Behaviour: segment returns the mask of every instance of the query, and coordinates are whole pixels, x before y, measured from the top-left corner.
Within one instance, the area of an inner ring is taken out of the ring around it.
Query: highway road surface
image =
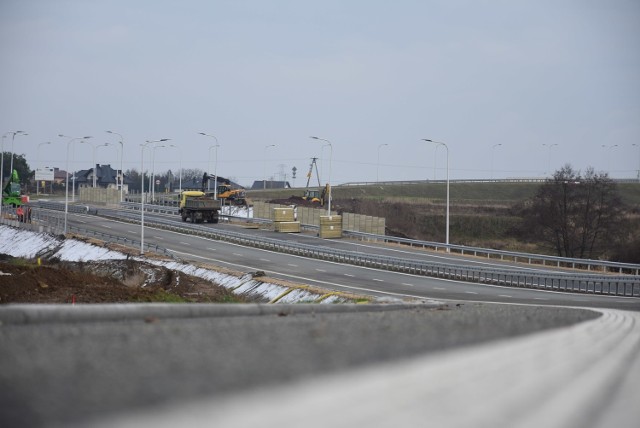
[[[174,251],[183,259],[221,265],[241,271],[265,270],[273,277],[378,296],[394,303],[371,305],[241,305],[208,309],[206,316],[194,305],[187,314],[183,305],[57,306],[0,306],[0,400],[3,404],[0,417],[9,426],[78,426],[121,427],[206,426],[239,427],[337,426],[550,427],[635,427],[640,419],[640,383],[640,299],[504,288],[401,274],[296,257],[162,230],[147,229],[146,238]],[[70,221],[115,234],[138,235],[140,226],[89,216],[70,215]],[[99,321],[85,318],[85,312],[102,314]],[[354,245],[331,240],[327,245]],[[371,247],[358,244],[361,252]]]

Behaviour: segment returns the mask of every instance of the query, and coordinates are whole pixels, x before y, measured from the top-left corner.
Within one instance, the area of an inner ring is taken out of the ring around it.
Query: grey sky
[[[419,139],[428,138],[449,144],[451,178],[528,177],[538,177],[568,162],[580,170],[592,165],[617,177],[635,177],[640,164],[640,2],[636,0],[445,1],[387,1],[357,0],[293,1],[23,0],[1,0],[0,5],[0,42],[1,72],[0,133],[24,128],[31,135],[15,138],[15,148],[35,167],[39,142],[53,141],[39,148],[42,165],[65,167],[67,141],[57,135],[93,135],[95,144],[118,141],[103,131],[110,129],[125,136],[124,169],[140,168],[140,144],[147,140],[170,138],[181,149],[161,148],[156,150],[156,171],[177,170],[181,153],[183,167],[206,169],[213,139],[197,135],[201,130],[218,138],[218,173],[247,185],[266,176],[279,179],[280,164],[291,181],[291,167],[298,167],[297,185],[303,185],[311,156],[323,157],[323,181],[327,181],[329,149],[308,137],[314,134],[333,142],[332,183],[375,180],[378,173],[381,180],[433,179],[435,161],[439,180],[445,176],[445,151]],[[71,170],[91,167],[92,151],[88,145],[75,145]],[[119,165],[116,146],[97,148],[98,162]]]

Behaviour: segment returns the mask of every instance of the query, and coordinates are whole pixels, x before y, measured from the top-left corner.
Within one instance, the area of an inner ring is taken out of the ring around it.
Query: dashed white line
[[[190,246],[191,244],[185,242],[181,242],[179,243],[186,246]]]
[[[242,257],[242,254],[236,253],[231,253],[235,256]]]
[[[470,291],[465,291],[466,295],[467,294],[477,295],[479,293]]]
[[[298,267],[298,265],[294,264],[288,264],[288,266],[293,267]]]
[[[319,272],[326,272],[326,270],[316,268],[315,270]]]
[[[375,278],[374,278],[371,280],[378,282],[384,282],[384,280]]]
[[[415,284],[406,283],[402,283],[402,285],[407,286],[413,287],[414,285]]]
[[[164,240],[164,238],[159,236],[154,236],[154,238],[160,240]]]
[[[266,262],[270,262],[270,260],[268,259],[261,258],[260,261]]]
[[[139,231],[135,231],[127,230],[127,233],[131,234],[135,234],[134,235],[138,233],[139,233]]]
[[[207,250],[214,251],[218,251],[214,248],[206,248]]]
[[[435,287],[432,289],[437,290],[445,290],[445,288]]]
[[[535,297],[534,300],[540,300],[545,301],[550,299],[544,298]]]
[[[499,295],[498,297],[510,298],[513,296],[507,295]]]
[[[350,274],[344,274],[344,276],[350,277],[354,277],[354,275]]]
[[[107,229],[112,229],[112,227],[107,225],[103,225],[101,226]]]

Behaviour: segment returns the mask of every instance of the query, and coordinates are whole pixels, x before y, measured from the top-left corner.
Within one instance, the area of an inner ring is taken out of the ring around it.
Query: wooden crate
[[[320,216],[320,227],[319,238],[342,238],[342,217],[337,215],[333,216]]]
[[[295,220],[294,215],[294,211],[292,207],[281,207],[277,208],[273,208],[272,213],[272,218],[274,222],[292,222]]]
[[[274,223],[276,232],[287,233],[299,233],[301,229],[300,226],[300,222],[296,221],[293,221],[289,222],[276,222]]]

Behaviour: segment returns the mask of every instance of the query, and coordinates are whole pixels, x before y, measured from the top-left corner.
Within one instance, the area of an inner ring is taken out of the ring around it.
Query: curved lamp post
[[[77,140],[84,140],[92,138],[91,136],[79,137],[71,137],[61,134],[57,136],[64,138],[68,138],[66,155],[65,188],[65,203],[64,226],[64,233],[66,236],[67,230],[68,204],[68,194],[69,164],[69,153],[70,147],[73,142]]]
[[[276,147],[276,145],[274,144],[269,144],[271,145],[266,145],[264,149],[265,153],[264,159],[263,170],[263,190],[266,189],[266,169],[267,159],[266,152],[267,154],[267,149],[271,147]]]
[[[380,158],[380,149],[385,146],[389,146],[388,145],[387,143],[383,143],[378,146],[377,157],[377,171],[376,182],[379,182],[379,176]]]
[[[123,182],[124,178],[123,163],[123,154],[124,146],[123,139],[124,139],[122,135],[116,132],[110,130],[105,131],[110,134],[117,135],[120,137],[119,143],[121,147],[120,148],[120,202],[123,202]]]
[[[40,161],[40,147],[43,145],[48,145],[52,143],[50,142],[42,142],[44,143],[39,143],[37,147],[37,168],[41,168]],[[36,194],[39,195],[39,180],[36,179]]]
[[[430,139],[421,139],[424,141],[436,144],[442,146],[446,149],[447,160],[446,177],[446,240],[447,252],[451,251],[450,250],[449,245],[449,238],[450,220],[449,222],[450,214],[449,216],[450,208],[450,193],[449,188],[450,190],[449,181],[449,151],[448,147],[445,143],[441,142],[434,141]]]
[[[492,146],[491,157],[491,180],[495,179],[494,178],[494,156],[495,148],[503,145],[501,143],[497,143]]]
[[[320,138],[315,136],[311,136],[310,138],[326,142],[327,144],[330,148],[329,171],[328,180],[328,204],[327,215],[330,217],[331,213],[332,189],[331,184],[332,160],[332,145],[330,141],[326,139]]]
[[[217,144],[209,146],[208,159],[208,164],[207,169],[208,167],[207,175],[209,175],[211,168],[211,148],[216,147],[216,164],[215,168],[217,169],[217,149],[219,146],[218,140],[216,136],[202,132],[199,132],[200,135],[206,136],[214,139]],[[217,200],[217,184],[218,180],[217,175],[217,170],[214,170],[214,175],[215,179],[214,184],[214,199]],[[207,190],[210,190],[210,180],[207,180]]]
[[[144,255],[144,201],[145,197],[144,192],[144,149],[150,144],[161,142],[169,141],[169,139],[162,139],[158,140],[148,140],[143,144],[141,144],[141,180],[141,240],[140,255]]]
[[[558,146],[558,144],[556,143],[550,145],[543,143],[542,146],[544,146],[548,148],[548,159],[547,170],[544,175],[551,174],[550,168],[551,156],[551,151],[553,147]]]

